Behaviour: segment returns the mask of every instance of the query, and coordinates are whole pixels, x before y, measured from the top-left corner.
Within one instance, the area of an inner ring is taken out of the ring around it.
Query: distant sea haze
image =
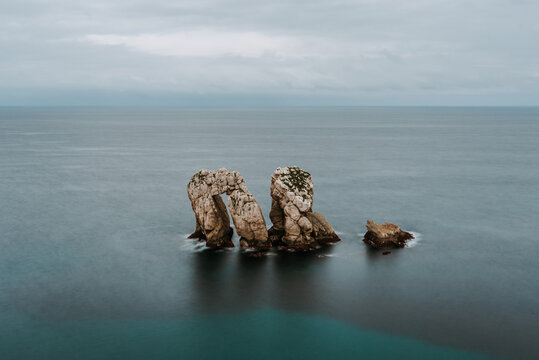
[[[480,359],[485,358],[535,359],[539,353],[539,282],[538,242],[539,224],[539,108],[383,108],[332,108],[219,109],[139,108],[0,108],[0,347],[2,359],[146,359],[281,358]],[[296,165],[312,174],[314,185],[314,210],[322,212],[343,241],[312,252],[271,252],[257,259],[240,252],[236,235],[234,249],[211,251],[186,235],[194,231],[195,221],[186,190],[187,183],[196,170],[225,168],[240,171],[269,223],[271,173],[278,167]],[[413,245],[387,254],[368,249],[362,241],[366,220],[394,222],[417,237]]]

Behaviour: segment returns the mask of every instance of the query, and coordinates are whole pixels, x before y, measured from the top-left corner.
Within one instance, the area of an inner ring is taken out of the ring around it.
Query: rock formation
[[[240,237],[241,248],[268,249],[272,246],[268,238],[268,233],[263,215],[260,207],[252,195],[248,190],[241,174],[235,171],[231,172],[225,169],[220,169],[215,171],[201,170],[192,176],[187,187],[188,194],[196,220],[196,230],[189,238],[205,239],[208,247],[218,248],[223,247],[234,247],[231,238],[233,231],[230,225],[230,219],[225,205],[220,195],[226,193],[228,197],[228,207],[237,232]]]
[[[386,222],[380,225],[371,220],[368,220],[366,226],[368,231],[365,233],[363,241],[367,244],[374,248],[380,248],[403,247],[406,245],[406,241],[413,239],[413,235],[400,229],[397,225]]]
[[[310,174],[295,166],[279,168],[273,173],[271,181],[271,191],[272,204],[270,216],[273,225],[269,232],[271,242],[282,248],[286,248],[298,250],[306,250],[316,248],[324,244],[340,241],[334,230],[321,213],[312,211],[313,197],[313,182]]]

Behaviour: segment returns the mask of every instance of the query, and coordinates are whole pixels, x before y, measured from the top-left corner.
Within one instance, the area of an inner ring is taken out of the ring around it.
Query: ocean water
[[[535,359],[539,354],[539,108],[336,108],[214,109],[0,108],[0,359],[123,359],[302,358],[463,359],[496,358]],[[271,174],[278,166],[297,165],[311,173],[315,184],[314,210],[323,212],[343,241],[311,253],[270,253],[262,258],[252,258],[238,249],[211,251],[186,236],[194,230],[194,218],[185,189],[190,176],[201,168],[217,169],[223,167],[241,172],[269,222]],[[418,238],[411,246],[385,255],[368,249],[361,241],[367,219],[395,222]]]

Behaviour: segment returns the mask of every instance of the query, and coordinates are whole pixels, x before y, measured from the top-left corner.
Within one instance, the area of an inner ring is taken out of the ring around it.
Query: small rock
[[[260,252],[256,251],[258,252],[252,252],[248,253],[248,256],[251,257],[258,258],[263,257],[267,254],[264,252]]]
[[[415,237],[411,234],[400,229],[397,225],[386,222],[380,225],[371,220],[368,220],[366,226],[368,231],[365,233],[363,241],[368,245],[374,248],[381,248],[404,247],[407,241],[412,239]]]

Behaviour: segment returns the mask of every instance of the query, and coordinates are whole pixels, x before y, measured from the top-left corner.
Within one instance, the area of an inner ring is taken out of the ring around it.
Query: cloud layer
[[[230,98],[233,105],[249,105],[253,97],[271,104],[276,98],[287,98],[287,104],[335,104],[358,105],[518,104],[539,105],[539,26],[535,15],[539,13],[539,3],[532,1],[477,0],[473,2],[457,0],[414,0],[406,1],[376,0],[338,1],[330,0],[254,2],[245,0],[152,1],[134,0],[79,2],[63,0],[8,0],[3,2],[0,18],[0,105],[52,103],[80,98],[74,103],[99,103],[100,94],[109,102],[138,103],[141,95],[162,98],[164,103],[173,105],[180,99],[208,96],[208,102]]]
[[[144,53],[155,55],[181,57],[207,57],[211,58],[235,56],[249,58],[258,58],[263,56],[292,57],[296,54],[297,49],[294,39],[282,36],[270,36],[255,32],[226,32],[209,29],[171,33],[164,33],[133,35],[99,34],[93,34],[87,35],[82,39],[94,44],[103,45],[121,46]]]

